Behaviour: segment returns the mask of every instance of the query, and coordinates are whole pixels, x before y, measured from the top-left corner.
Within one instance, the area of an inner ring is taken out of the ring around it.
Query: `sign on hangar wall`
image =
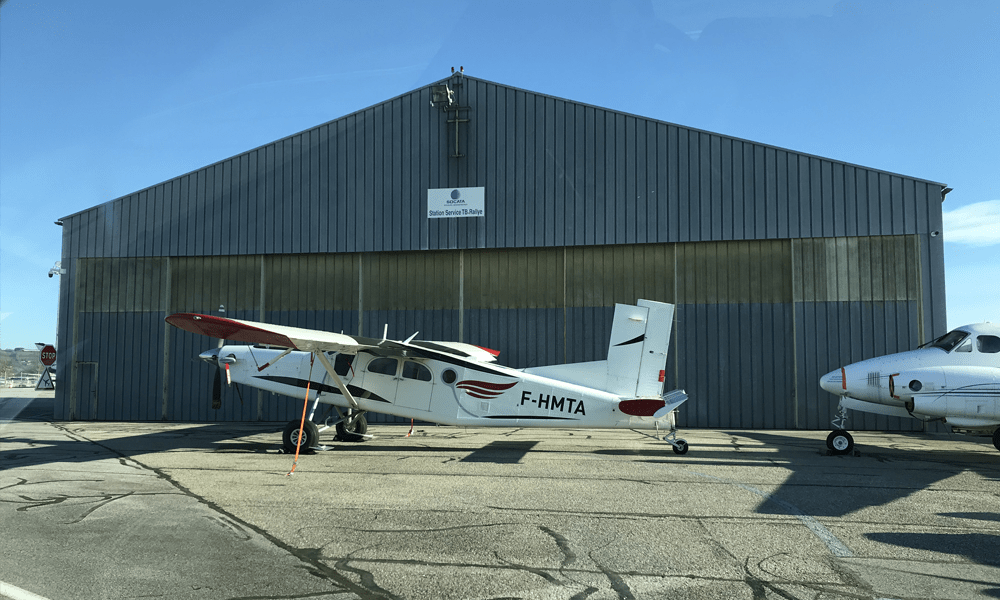
[[[485,187],[472,187],[470,188],[458,188],[428,189],[427,215],[428,219],[438,218],[485,217]]]

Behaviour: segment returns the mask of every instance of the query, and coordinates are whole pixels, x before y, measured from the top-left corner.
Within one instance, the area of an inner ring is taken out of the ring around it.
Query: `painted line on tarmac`
[[[4,598],[8,598],[12,600],[48,600],[47,598],[22,589],[10,584],[0,581],[0,597]]]
[[[815,534],[827,547],[834,556],[845,558],[852,557],[853,553],[848,547],[814,517],[805,514],[795,506],[754,487],[737,482],[689,470],[692,474],[730,484],[750,492],[787,510]]]

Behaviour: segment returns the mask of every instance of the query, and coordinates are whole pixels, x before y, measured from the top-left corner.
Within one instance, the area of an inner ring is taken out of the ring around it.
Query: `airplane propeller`
[[[227,382],[231,383],[228,372],[228,364],[224,364],[218,356],[225,341],[220,339],[217,348],[203,352],[199,356],[200,359],[216,367],[212,387],[212,409],[217,410],[221,409],[222,403],[222,371],[226,368]],[[237,393],[240,399],[241,405],[243,405],[243,400],[241,390],[236,386]]]

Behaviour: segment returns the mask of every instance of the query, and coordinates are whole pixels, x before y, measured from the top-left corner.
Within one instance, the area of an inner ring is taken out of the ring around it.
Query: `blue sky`
[[[377,2],[144,2],[8,0],[0,9],[0,348],[54,341],[58,280],[45,275],[60,257],[61,231],[55,220],[374,104],[448,76],[450,67],[464,65],[468,74],[491,81],[946,184],[954,189],[944,203],[948,326],[1000,318],[1000,122],[1000,1],[841,2],[826,0],[631,1]]]

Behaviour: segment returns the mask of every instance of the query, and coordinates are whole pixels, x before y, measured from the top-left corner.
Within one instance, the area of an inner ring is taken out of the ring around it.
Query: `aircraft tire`
[[[286,425],[283,432],[282,443],[284,450],[289,453],[296,453],[296,447],[300,420],[293,420]],[[311,421],[305,420],[304,435],[302,440],[301,449],[307,449],[312,448],[318,445],[319,438],[319,434],[317,425]]]
[[[835,455],[843,455],[851,453],[854,448],[854,441],[852,436],[845,430],[839,429],[831,432],[827,439],[827,445],[831,453]]]
[[[998,449],[996,450],[1000,450],[1000,428],[998,428],[994,433],[992,437],[992,439],[994,446]]]
[[[350,429],[346,427],[344,421],[336,425],[337,438],[342,441],[351,442],[361,442],[365,441],[364,435],[367,431],[367,421],[364,415],[360,415],[354,421]]]
[[[687,453],[689,449],[689,444],[685,441],[687,440],[679,439],[672,446],[673,452],[679,455],[683,455]]]

